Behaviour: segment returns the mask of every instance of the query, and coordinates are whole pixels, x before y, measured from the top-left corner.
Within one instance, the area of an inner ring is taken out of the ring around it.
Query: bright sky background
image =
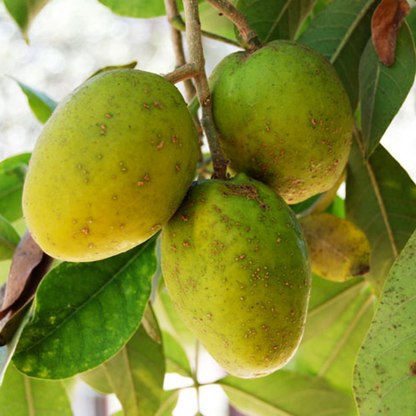
[[[165,18],[146,20],[123,18],[116,16],[95,0],[55,0],[48,4],[36,19],[29,33],[29,45],[22,38],[20,32],[5,10],[4,5],[0,2],[0,161],[9,156],[24,152],[31,151],[42,126],[33,115],[27,103],[27,99],[11,76],[45,93],[58,102],[98,69],[104,66],[122,64],[137,60],[139,69],[162,74],[172,71],[174,64],[169,29]],[[381,141],[416,181],[416,91],[414,87],[400,112]],[[228,414],[226,398],[218,386],[201,388],[201,405],[204,416],[224,416]],[[222,58],[237,49],[208,39],[204,44],[207,63],[208,74]],[[77,389],[76,416],[86,416],[91,414],[91,398],[95,393],[89,390]],[[196,412],[194,391],[186,391],[181,398],[175,416],[191,416]],[[212,381],[222,373],[216,363],[207,355],[203,353],[201,366],[205,376],[200,381]],[[185,381],[170,375],[165,384],[170,388]]]

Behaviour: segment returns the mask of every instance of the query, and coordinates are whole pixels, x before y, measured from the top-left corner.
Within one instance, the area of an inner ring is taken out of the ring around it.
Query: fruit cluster
[[[138,70],[114,70],[97,75],[77,89],[60,104],[46,125],[35,147],[24,189],[23,204],[26,221],[31,234],[45,252],[58,259],[70,261],[94,261],[121,253],[145,241],[162,229],[162,267],[166,286],[181,317],[219,363],[230,373],[240,377],[249,378],[267,375],[286,364],[296,351],[303,334],[311,284],[310,262],[305,240],[296,217],[288,206],[328,190],[336,183],[344,168],[349,154],[351,135],[351,111],[347,95],[333,68],[321,55],[305,46],[287,41],[275,41],[254,52],[239,52],[226,57],[215,70],[210,81],[215,120],[222,137],[221,145],[235,175],[232,179],[193,182],[199,153],[197,132],[184,100],[176,88],[162,77]]]

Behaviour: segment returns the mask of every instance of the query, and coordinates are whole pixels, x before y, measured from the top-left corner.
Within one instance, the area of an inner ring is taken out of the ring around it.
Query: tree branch
[[[189,59],[190,65],[194,65],[196,69],[195,85],[202,112],[202,124],[206,134],[212,157],[214,172],[213,178],[226,179],[226,170],[227,162],[224,157],[220,144],[221,137],[214,122],[211,97],[207,77],[205,71],[205,60],[203,54],[201,35],[201,27],[199,17],[198,0],[184,0],[185,13],[185,17],[187,24],[186,37],[189,53]]]
[[[241,36],[244,43],[247,44],[250,51],[255,51],[263,46],[257,34],[251,27],[247,21],[245,15],[242,13],[235,7],[226,0],[205,0],[215,8],[221,13],[233,22],[239,31]]]

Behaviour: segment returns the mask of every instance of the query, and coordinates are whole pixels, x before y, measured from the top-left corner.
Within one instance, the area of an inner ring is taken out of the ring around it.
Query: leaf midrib
[[[144,247],[126,263],[115,273],[111,279],[106,282],[103,286],[77,308],[73,308],[75,310],[64,319],[48,333],[37,341],[30,345],[30,347],[22,349],[17,353],[20,354],[31,350],[40,343],[44,342],[47,339],[69,320],[80,311],[80,310],[100,293],[118,277],[120,273],[129,266],[132,262],[136,260],[138,256],[142,254],[142,253],[153,240],[152,238],[142,246]],[[35,317],[36,315],[36,309],[35,311]]]
[[[285,5],[275,20],[275,21],[269,31],[264,41],[265,45],[269,41],[270,37],[276,28],[278,24],[279,24],[281,19],[286,12],[286,11],[290,6],[292,4],[293,0],[287,0],[286,4]]]

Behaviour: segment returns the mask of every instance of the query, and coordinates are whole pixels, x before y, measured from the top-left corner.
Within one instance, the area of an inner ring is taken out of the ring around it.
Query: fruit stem
[[[222,179],[226,179],[226,172],[227,162],[224,157],[220,144],[221,137],[215,124],[212,107],[212,102],[207,77],[205,71],[205,61],[203,53],[201,34],[201,26],[199,18],[198,0],[184,0],[185,13],[185,17],[187,24],[186,37],[189,53],[189,63],[184,66],[189,66],[184,73],[194,68],[193,76],[198,97],[202,111],[202,123],[208,142],[212,158],[214,171],[213,178]]]
[[[240,34],[243,41],[248,47],[249,51],[255,51],[263,46],[257,34],[251,27],[247,21],[245,15],[242,13],[235,7],[226,0],[205,0],[215,8],[222,14],[232,21],[239,31]]]

